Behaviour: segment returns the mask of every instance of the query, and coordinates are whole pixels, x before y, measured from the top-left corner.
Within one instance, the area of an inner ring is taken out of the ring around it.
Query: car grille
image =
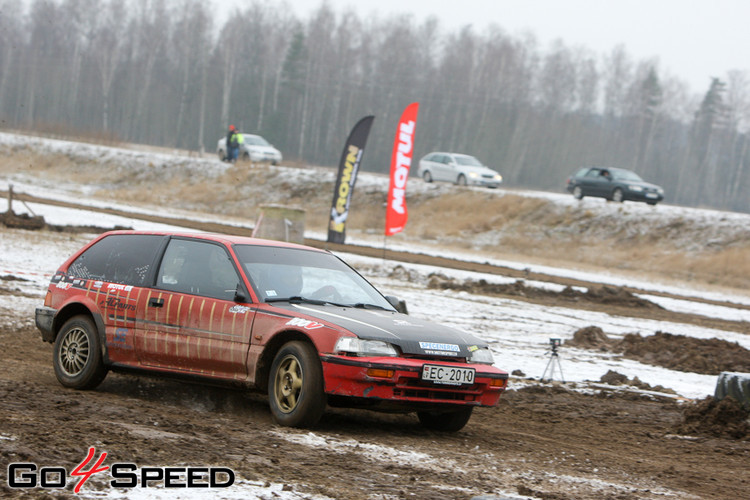
[[[461,401],[472,402],[477,400],[482,393],[478,388],[477,384],[469,386],[438,386],[434,384],[423,382],[419,380],[408,378],[400,378],[396,385],[393,392],[395,397],[416,398],[434,401]]]

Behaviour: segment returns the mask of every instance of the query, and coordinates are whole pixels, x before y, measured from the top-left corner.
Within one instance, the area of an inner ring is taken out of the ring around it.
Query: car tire
[[[224,150],[220,149],[217,152],[220,161],[226,161],[227,158],[226,157]]]
[[[456,183],[461,186],[465,186],[467,185],[467,181],[466,177],[462,174],[460,174],[457,179],[457,181]]]
[[[616,188],[613,192],[611,197],[612,201],[614,201],[618,203],[622,203],[624,200],[623,192],[621,188]]]
[[[82,390],[95,388],[103,381],[107,374],[107,370],[103,363],[101,347],[97,329],[91,317],[84,315],[79,315],[68,319],[60,330],[54,343],[53,354],[53,364],[56,377],[63,386]]]
[[[658,202],[656,201],[647,201],[646,203],[649,205],[653,206],[657,205]]]
[[[454,410],[442,412],[420,411],[416,413],[422,426],[429,430],[441,432],[456,432],[462,429],[468,422],[472,414],[473,407],[469,406]]]
[[[426,170],[426,171],[423,172],[423,178],[426,183],[431,183],[434,181],[430,172]]]
[[[285,344],[277,353],[271,366],[268,385],[269,404],[273,418],[279,425],[294,427],[312,427],[319,421],[326,407],[326,400],[323,388],[323,380],[322,367],[316,350],[310,343],[299,341],[292,341]]]
[[[573,190],[573,195],[575,199],[579,200],[583,199],[584,195],[582,190],[580,186],[575,186]]]

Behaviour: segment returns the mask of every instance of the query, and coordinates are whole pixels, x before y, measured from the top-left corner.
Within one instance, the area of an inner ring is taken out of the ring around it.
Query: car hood
[[[658,190],[662,188],[657,185],[643,181],[635,181],[619,180],[614,181],[624,185],[630,185],[639,186],[645,189],[654,190]]]
[[[402,352],[410,354],[420,354],[433,356],[468,357],[477,347],[484,348],[487,344],[470,334],[442,325],[395,312],[347,307],[322,306],[303,304],[276,305],[282,308],[316,318],[326,323],[331,323],[354,334],[360,338],[368,340],[381,340],[398,346]]]

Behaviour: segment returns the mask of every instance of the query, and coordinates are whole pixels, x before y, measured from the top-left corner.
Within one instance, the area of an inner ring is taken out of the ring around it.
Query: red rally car
[[[251,238],[197,233],[114,231],[100,235],[67,260],[52,278],[43,306],[36,309],[36,323],[44,341],[54,343],[53,366],[59,382],[66,387],[89,390],[101,383],[109,370],[151,372],[211,382],[222,382],[267,391],[272,415],[282,425],[304,427],[316,425],[327,405],[391,411],[416,411],[421,424],[430,429],[450,432],[460,430],[468,421],[475,406],[495,406],[507,385],[507,373],[493,366],[493,358],[486,343],[468,334],[397,312],[398,299],[382,295],[356,271],[332,253],[305,246]]]

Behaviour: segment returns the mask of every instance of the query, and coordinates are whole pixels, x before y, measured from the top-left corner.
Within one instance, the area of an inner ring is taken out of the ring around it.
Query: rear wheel
[[[99,385],[108,373],[103,363],[100,343],[97,330],[92,319],[88,316],[80,315],[71,318],[63,326],[55,340],[53,354],[53,364],[55,373],[58,380],[63,386],[78,389],[92,389]]]
[[[441,432],[456,432],[462,429],[468,422],[472,413],[473,407],[461,407],[460,409],[443,412],[421,411],[417,412],[419,420],[422,426],[430,430]]]
[[[583,192],[580,186],[575,186],[573,190],[573,194],[574,198],[579,200],[583,198],[584,197]]]
[[[326,400],[323,388],[323,380],[322,369],[317,352],[311,344],[300,341],[291,341],[284,345],[277,354],[272,364],[269,378],[268,393],[271,412],[276,422],[284,426],[299,427],[312,427],[319,421],[325,409]]]
[[[428,171],[424,171],[423,176],[424,181],[427,183],[431,183],[433,180],[431,173]]]
[[[457,184],[462,186],[466,186],[467,185],[467,181],[466,177],[462,174],[460,174],[457,179]]]
[[[623,191],[619,188],[617,188],[613,191],[612,196],[612,200],[616,202],[621,203],[623,202]]]

